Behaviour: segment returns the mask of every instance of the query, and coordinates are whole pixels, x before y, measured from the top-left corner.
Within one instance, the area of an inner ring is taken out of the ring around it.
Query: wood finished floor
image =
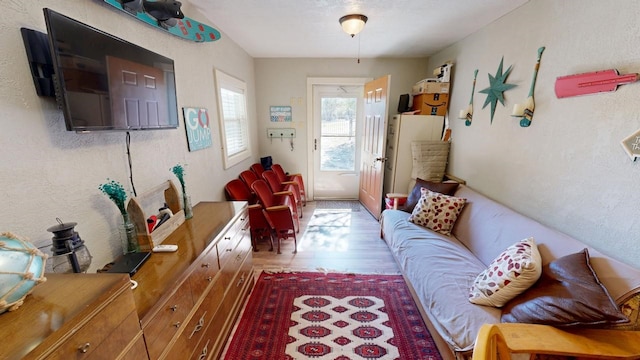
[[[400,274],[400,271],[386,243],[380,237],[380,227],[378,221],[363,207],[359,203],[352,201],[312,201],[303,208],[303,217],[300,221],[300,231],[297,235],[298,241],[298,253],[293,255],[294,245],[293,239],[281,241],[281,254],[276,254],[274,242],[274,251],[270,253],[267,241],[258,242],[258,252],[253,252],[253,262],[256,275],[263,271],[316,271],[353,273]]]

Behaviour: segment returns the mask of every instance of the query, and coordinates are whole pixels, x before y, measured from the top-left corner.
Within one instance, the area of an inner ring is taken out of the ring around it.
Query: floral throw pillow
[[[542,271],[542,261],[536,244],[533,238],[527,238],[509,247],[490,263],[487,269],[480,273],[475,280],[470,290],[469,301],[475,304],[498,307],[502,307],[509,301],[532,286],[540,278]]]
[[[408,220],[414,223],[445,235],[449,235],[460,212],[466,203],[466,199],[446,195],[431,191],[425,188],[421,188],[421,197],[414,209]]]

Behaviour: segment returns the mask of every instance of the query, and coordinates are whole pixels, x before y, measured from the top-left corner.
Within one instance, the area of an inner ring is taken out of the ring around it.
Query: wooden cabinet
[[[254,282],[247,206],[245,202],[204,202],[195,206],[193,218],[186,221],[165,239],[164,244],[178,244],[178,251],[171,253],[153,253],[133,277],[139,286],[132,291],[129,276],[124,274],[46,274],[48,280],[37,287],[18,310],[0,315],[0,359],[103,359],[107,360],[206,359],[217,359],[245,300]]]
[[[173,253],[154,253],[133,277],[139,284],[134,293],[138,314],[142,321],[142,326],[150,359],[216,359],[221,352],[242,304],[253,284],[250,235],[246,202],[203,202],[195,206],[193,218],[186,221],[164,240],[163,244],[178,244],[178,251]]]
[[[37,286],[21,307],[15,311],[2,314],[0,318],[0,336],[3,340],[0,349],[0,359],[137,359],[147,359],[147,354],[128,275],[112,274],[46,274],[47,281]]]

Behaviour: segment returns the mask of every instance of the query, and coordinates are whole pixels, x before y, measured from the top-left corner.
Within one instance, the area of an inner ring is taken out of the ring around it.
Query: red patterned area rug
[[[269,274],[262,273],[254,288],[226,352],[225,359],[233,360],[284,359],[355,360],[372,359],[442,360],[401,275],[364,275],[302,272]]]

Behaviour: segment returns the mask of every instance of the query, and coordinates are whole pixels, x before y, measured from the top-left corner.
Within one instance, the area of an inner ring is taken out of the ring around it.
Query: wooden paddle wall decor
[[[530,126],[532,119],[535,105],[534,100],[534,91],[542,54],[546,47],[540,47],[538,50],[537,60],[534,69],[533,77],[528,96],[524,106],[518,104],[514,105],[512,116],[519,117],[521,118],[520,125],[522,127],[526,127]]]
[[[600,92],[612,92],[616,91],[619,85],[628,84],[639,80],[639,75],[636,73],[622,75],[615,69],[606,70],[558,77],[555,84],[555,91],[557,98],[563,98],[582,95],[599,93]]]
[[[459,116],[460,119],[465,119],[465,124],[466,126],[470,126],[472,121],[473,115],[473,100],[475,89],[476,81],[478,72],[477,68],[475,71],[474,69],[474,75],[470,100],[468,106],[466,110],[461,110]]]

